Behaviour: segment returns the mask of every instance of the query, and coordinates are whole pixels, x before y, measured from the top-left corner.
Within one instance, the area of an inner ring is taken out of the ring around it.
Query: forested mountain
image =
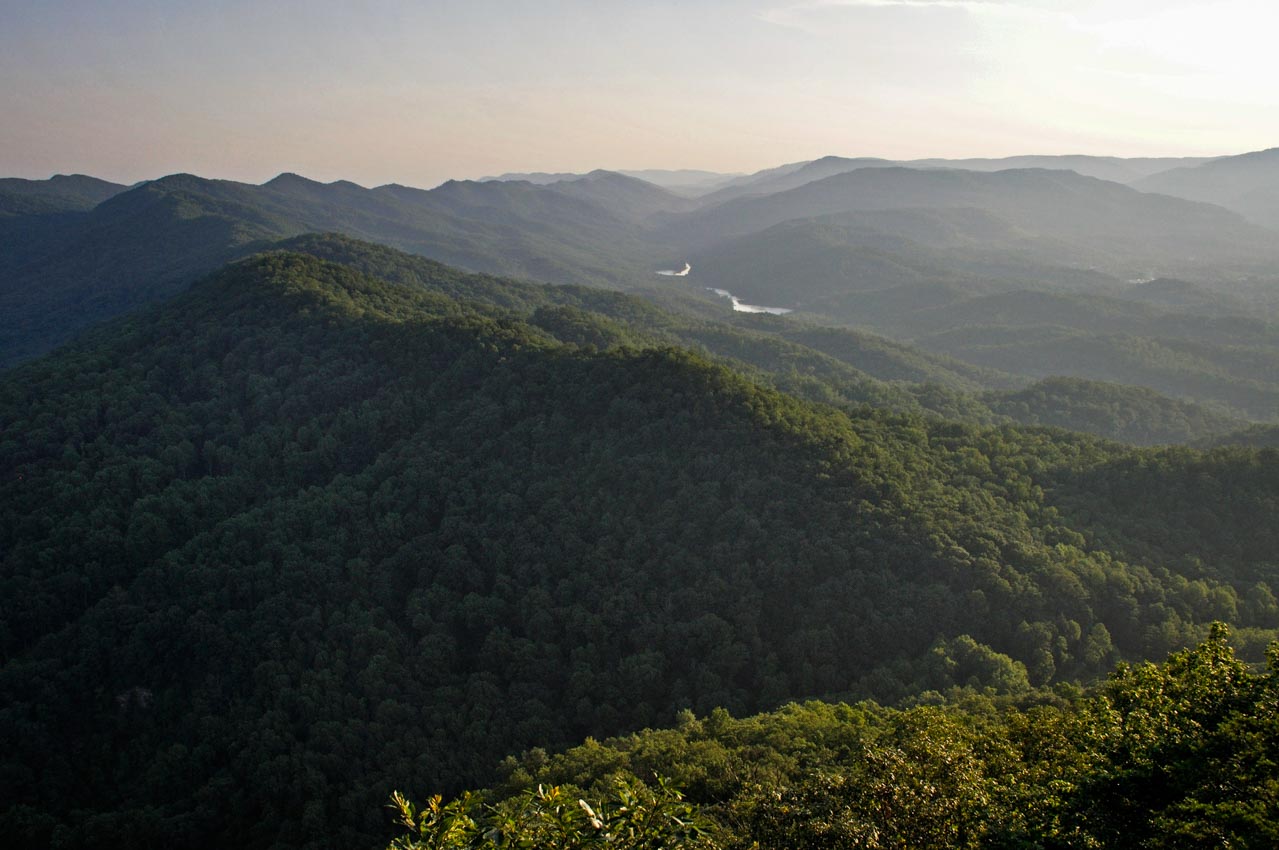
[[[1034,285],[1075,290],[1110,290],[1119,284],[1114,277],[1078,266],[1076,249],[1052,237],[1035,235],[983,209],[958,208],[874,210],[784,221],[759,232],[726,240],[692,255],[699,279],[758,303],[773,304],[843,319],[862,316],[861,296],[902,288],[944,287],[965,294],[979,294]],[[929,306],[928,298],[908,302],[917,309]]]
[[[861,212],[784,222],[757,233],[723,242],[692,257],[700,279],[753,303],[798,309],[814,321],[844,324],[890,336],[911,346],[965,363],[1033,380],[1058,376],[1141,386],[1166,395],[1216,407],[1231,416],[1269,421],[1278,416],[1279,334],[1268,312],[1235,286],[1207,286],[1166,279],[1133,284],[1070,264],[1071,247],[974,208]]]
[[[1273,496],[1279,451],[1229,446],[1202,453],[1178,446],[1139,450],[1088,469],[1063,472],[1044,485],[1053,492],[1052,501],[1094,542],[1137,563],[1165,564],[1178,573],[1231,582],[1249,589],[1241,605],[1269,608],[1269,594],[1279,576],[1279,565],[1273,557],[1279,534],[1269,517],[1277,506]]]
[[[394,184],[366,190],[349,183],[320,184],[290,174],[263,185],[263,203],[276,204],[305,231],[335,231],[388,244],[470,269],[576,283],[615,284],[640,271],[626,252],[637,240],[625,211],[600,206],[606,196],[611,202],[649,203],[660,189],[629,179],[607,180],[589,176],[570,183],[583,186],[572,194],[559,185],[537,186],[526,183],[449,181],[429,191]],[[678,197],[667,195],[673,205],[683,203]]]
[[[904,412],[928,413],[988,424],[999,418],[972,395],[982,389],[1017,386],[1016,379],[915,350],[880,337],[846,329],[803,325],[766,316],[733,314],[720,307],[703,316],[663,309],[635,295],[574,286],[538,284],[463,273],[420,257],[330,234],[302,236],[276,244],[275,249],[304,253],[348,266],[373,277],[509,310],[538,327],[550,330],[564,342],[601,348],[622,344],[649,346],[678,345],[716,358],[739,372],[809,400],[848,405],[867,405]]]
[[[1198,441],[1199,447],[1212,446],[1239,445],[1257,447],[1279,448],[1279,425],[1255,425],[1239,430]]]
[[[192,279],[217,267],[249,248],[298,231],[285,220],[253,203],[247,187],[225,181],[210,181],[185,175],[176,175],[117,194],[88,213],[17,218],[0,224],[0,239],[4,248],[0,279],[0,307],[9,319],[0,331],[0,363],[9,364],[45,351],[92,323],[162,299],[184,288]]]
[[[685,712],[677,726],[586,744],[552,757],[537,749],[504,764],[508,776],[496,789],[415,812],[403,797],[395,801],[409,831],[396,847],[491,850],[517,840],[568,835],[587,842],[608,828],[625,848],[662,845],[690,848],[845,847],[965,850],[986,847],[1270,847],[1278,840],[1279,737],[1272,734],[1279,683],[1279,656],[1261,673],[1242,665],[1219,628],[1202,644],[1159,665],[1121,666],[1095,694],[1038,693],[1011,700],[955,691],[944,703],[939,694],[901,711],[870,704],[794,703],[772,713],[737,720],[722,710],[701,718]],[[562,805],[577,798],[593,801],[584,808]]]
[[[703,206],[714,206],[737,198],[765,196],[795,188],[832,176],[861,168],[899,166],[898,162],[872,157],[849,158],[836,156],[828,156],[815,160],[767,170],[742,178],[703,196],[699,200]]]
[[[576,179],[557,181],[550,187],[555,191],[564,195],[593,203],[614,214],[635,222],[642,222],[657,213],[693,209],[693,202],[672,195],[668,190],[638,178],[610,171],[597,170]]]
[[[1198,405],[1179,401],[1144,388],[1058,377],[1044,380],[1017,392],[987,395],[984,400],[991,410],[1027,425],[1047,425],[1100,435],[1129,443],[1144,445],[1189,443],[1210,438],[1243,427],[1244,422]]]
[[[880,336],[844,328],[805,324],[793,320],[759,316],[749,316],[737,319],[738,326],[759,330],[765,330],[790,341],[829,355],[859,368],[881,380],[914,383],[933,383],[960,390],[975,391],[981,388],[1017,386],[1017,380],[1008,375],[994,371],[974,368],[962,362],[927,353]]]
[[[1211,316],[1229,315],[1246,316],[1255,313],[1257,307],[1238,295],[1227,291],[1213,290],[1192,282],[1170,278],[1158,278],[1126,287],[1114,293],[1117,297],[1167,308],[1187,311],[1198,315]]]
[[[508,172],[494,176],[487,176],[479,178],[479,182],[502,181],[509,181],[528,182],[537,185],[547,185],[566,180],[580,179],[585,174],[572,172]]]
[[[914,367],[867,370],[862,363],[818,358],[807,346],[756,336],[686,319],[682,330],[648,329],[669,342],[696,346],[769,372],[782,389],[836,402],[864,402],[989,422],[997,417],[978,402],[871,385],[865,379],[939,382],[947,393],[1005,389],[1053,375],[1138,385],[1170,396],[1218,406],[1230,416],[1269,421],[1275,414],[1274,335],[1266,323],[1238,315],[1271,315],[1264,277],[1236,278],[1273,251],[1251,226],[1216,208],[1159,198],[1065,172],[1013,171],[984,174],[970,171],[864,168],[822,179],[819,175],[868,163],[832,157],[756,175],[756,191],[771,181],[818,178],[790,191],[691,210],[692,202],[636,178],[600,171],[539,186],[528,182],[455,182],[427,191],[392,185],[369,190],[344,181],[325,185],[286,173],[260,187],[177,174],[116,194],[94,208],[14,215],[0,219],[0,305],[10,320],[0,332],[0,361],[8,365],[47,350],[89,324],[167,298],[221,264],[296,234],[322,229],[343,232],[472,269],[562,283],[596,284],[644,293],[674,311],[716,322],[727,312],[695,299],[708,286],[732,292],[749,303],[801,309],[810,320],[893,336],[909,360],[949,363],[927,379]],[[1153,273],[1152,250],[1179,270],[1228,254],[1207,276],[1173,289],[1123,283],[1123,275]],[[730,223],[745,234],[686,251],[683,247]],[[687,260],[696,268],[690,278],[658,279],[650,272]],[[797,380],[778,381],[789,360],[797,368]],[[850,210],[813,218],[833,208]]]
[[[63,350],[0,375],[0,658],[0,746],[8,755],[0,781],[0,830],[18,845],[373,846],[386,840],[381,807],[392,788],[449,790],[490,781],[503,755],[671,722],[678,710],[756,712],[798,697],[890,699],[961,684],[1007,691],[1097,677],[1118,658],[1153,658],[1203,638],[1212,619],[1233,621],[1245,657],[1255,660],[1279,624],[1269,539],[1231,543],[1272,513],[1279,488],[1273,451],[1143,453],[1063,432],[983,428],[864,407],[838,409],[799,400],[662,340],[696,330],[629,296],[503,282],[334,238],[296,241],[349,264],[277,250],[227,267],[169,303],[101,327]],[[1159,504],[1128,504],[1127,481],[1163,490]],[[782,340],[765,321],[744,339]]]
[[[1029,155],[993,158],[890,160],[872,157],[851,157],[830,156],[768,169],[728,181],[723,187],[702,196],[703,204],[717,204],[735,198],[772,194],[861,168],[894,166],[918,169],[948,169],[987,172],[1021,169],[1069,170],[1083,176],[1127,184],[1155,174],[1173,169],[1196,166],[1211,161],[1210,158],[1126,158],[1082,155],[1042,156]]]
[[[308,235],[278,243],[277,249],[304,253],[345,265],[375,277],[512,310],[537,326],[553,330],[563,341],[605,348],[612,344],[683,346],[717,358],[739,372],[806,399],[846,405],[868,404],[901,412],[926,413],[977,424],[991,424],[1005,417],[1019,423],[1054,425],[1136,444],[1205,440],[1243,426],[1244,421],[1137,387],[1058,378],[1018,392],[1024,383],[1008,373],[979,368],[875,335],[850,329],[802,323],[787,318],[745,314],[704,318],[667,310],[629,294],[571,286],[556,286],[465,274],[426,259],[333,235]],[[1049,297],[1043,313],[1060,319],[1069,315],[1069,307]],[[1119,302],[1117,314],[1149,319],[1152,312]]]
[[[725,173],[693,169],[642,169],[640,170],[620,170],[619,173],[649,182],[688,197],[696,197],[712,191],[720,186],[728,183],[742,175],[735,173]]]
[[[915,168],[940,167],[979,171],[995,171],[1030,168],[1073,171],[1083,176],[1121,183],[1130,184],[1144,177],[1174,168],[1189,167],[1212,161],[1210,157],[1120,157],[1077,155],[1021,155],[999,158],[924,159],[900,163]]]
[[[368,190],[348,182],[323,184],[285,173],[260,187],[177,174],[119,193],[85,215],[23,215],[0,220],[0,305],[9,319],[0,335],[0,364],[10,364],[50,348],[84,326],[177,293],[198,276],[277,239],[310,231],[342,231],[473,269],[549,280],[617,286],[646,276],[633,222],[657,209],[664,197],[676,210],[685,201],[647,183],[618,175],[595,174],[550,188],[524,183],[447,183],[430,192],[393,185]]]
[[[693,169],[642,169],[607,172],[596,171],[591,173],[609,173],[622,175],[647,182],[685,197],[699,197],[744,175],[730,174]],[[525,181],[541,185],[577,180],[589,175],[564,172],[553,173],[541,172],[515,173],[510,172],[493,177],[483,177],[481,181]]]
[[[1237,212],[1260,224],[1273,228],[1279,227],[1279,147],[1265,150],[1211,160],[1205,163],[1166,170],[1137,181],[1134,186],[1145,192],[1154,192],[1216,204]]]
[[[1256,268],[1275,255],[1268,232],[1219,207],[1139,192],[1115,183],[1080,176],[1072,172],[1029,169],[987,173],[953,170],[930,170],[884,167],[853,170],[764,197],[738,199],[676,219],[665,234],[674,241],[693,247],[705,247],[727,238],[757,232],[785,221],[847,212],[915,208],[977,207],[1014,222],[1028,233],[1071,244],[1090,259],[1088,265],[1125,278],[1152,270],[1167,275],[1212,265],[1219,273],[1238,268]]]
[[[84,175],[56,175],[46,180],[31,180],[16,178],[0,178],[0,216],[23,215],[59,212],[86,211],[119,192],[124,191],[127,187]]]
[[[1059,325],[1019,326],[977,324],[914,339],[923,348],[981,366],[1041,379],[1056,375],[1150,388],[1162,394],[1206,404],[1234,417],[1271,422],[1279,416],[1279,350],[1274,343],[1236,345],[1206,343],[1173,336],[1151,337],[1122,333],[1093,333]]]

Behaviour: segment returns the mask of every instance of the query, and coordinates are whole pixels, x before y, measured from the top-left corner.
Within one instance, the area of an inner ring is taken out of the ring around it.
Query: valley
[[[1211,783],[1272,763],[1250,730],[1272,724],[1267,649],[1279,633],[1273,512],[1279,501],[1279,339],[1274,314],[1278,257],[1263,215],[1132,188],[1207,163],[1105,162],[899,163],[830,158],[750,176],[653,174],[675,188],[608,171],[375,189],[284,174],[259,186],[180,174],[128,187],[82,177],[0,182],[0,358],[0,658],[1,830],[23,846],[376,847],[390,840],[387,799],[484,787],[483,804],[543,813],[542,785],[608,800],[619,777],[652,806],[704,817],[715,846],[853,840],[816,826],[833,799],[918,846],[965,846],[945,824],[960,822],[993,845],[1069,822],[1078,834],[1112,842],[1141,779],[1083,787],[1138,770],[1113,748],[1138,745],[1100,719],[1114,706],[1174,724],[1169,704],[1144,703],[1149,676],[1186,690],[1219,675],[1231,696],[1182,739],[1142,739],[1151,748],[1238,747],[1243,763],[1208,761],[1149,811],[1198,825],[1179,800],[1212,806]],[[890,818],[853,789],[888,777],[897,758],[911,772]],[[688,798],[648,798],[655,775],[672,778]],[[1060,799],[1037,796],[1051,782],[1076,783]],[[965,765],[939,786],[938,763]]]

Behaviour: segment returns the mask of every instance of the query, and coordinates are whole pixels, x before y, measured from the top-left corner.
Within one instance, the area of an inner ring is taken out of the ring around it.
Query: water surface
[[[783,315],[793,312],[791,308],[772,307],[742,303],[738,297],[726,290],[711,287],[707,287],[708,290],[722,297],[729,298],[732,303],[733,310],[746,313],[763,313],[775,315]]]

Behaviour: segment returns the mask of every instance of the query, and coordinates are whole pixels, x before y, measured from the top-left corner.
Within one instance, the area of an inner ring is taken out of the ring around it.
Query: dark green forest
[[[0,3],[0,850],[1279,850],[1279,146],[1279,104],[1278,7],[1255,0],[864,0],[205,2]]]
[[[1005,769],[970,754],[989,727],[1005,746],[1080,747],[1115,755],[1127,725],[1097,727],[1098,738],[1080,737],[1069,719],[1094,703],[1077,690],[1125,661],[1152,660],[1209,639],[1210,624],[1228,622],[1245,663],[1260,663],[1279,625],[1269,519],[1279,496],[1279,454],[1246,446],[1209,451],[1135,448],[1062,430],[1016,427],[981,400],[952,386],[888,382],[846,361],[864,348],[852,337],[817,349],[770,329],[767,321],[739,326],[654,307],[651,302],[597,290],[546,287],[472,274],[333,237],[309,237],[205,277],[175,299],[99,326],[52,355],[0,374],[0,830],[14,846],[382,847],[395,832],[386,804],[393,790],[454,795],[466,787],[497,786],[519,795],[541,780],[538,753],[649,727],[779,722],[801,711],[801,727],[831,712],[849,729],[827,766],[899,739],[901,746],[969,752],[973,777]],[[749,803],[749,788],[705,788],[674,757],[660,770],[698,805],[727,805],[741,818],[740,835],[825,847],[801,806],[870,806],[855,774],[774,773],[784,809]],[[1058,788],[1061,809],[1017,809],[1076,828],[1074,804],[1044,759],[1008,756],[1020,792],[1035,794]],[[1259,765],[1274,716],[1271,678],[1237,675],[1242,691],[1230,708],[1255,719]],[[855,706],[782,710],[777,720],[731,721],[811,697]],[[951,368],[873,348],[878,368]],[[999,824],[1000,835],[1029,837],[1049,821]],[[648,789],[645,805],[677,813],[685,803]],[[978,696],[949,709],[929,697],[963,689]],[[1123,814],[1087,821],[1101,842]],[[887,748],[856,770],[892,770]],[[793,756],[759,749],[760,771]],[[544,780],[586,787],[605,773]],[[995,833],[989,822],[965,827],[964,841]],[[1220,640],[1198,651],[1224,657]]]
[[[1271,847],[1279,840],[1279,739],[1274,702],[1279,693],[1279,654],[1272,654],[1268,669],[1254,672],[1238,660],[1219,627],[1203,644],[1170,657],[1164,665],[1121,665],[1098,690],[1085,695],[1061,690],[1012,699],[964,691],[929,695],[895,710],[872,703],[793,703],[767,714],[737,720],[721,709],[702,717],[684,711],[674,726],[586,744],[553,756],[537,749],[503,762],[503,778],[493,789],[446,802],[437,796],[420,810],[398,794],[394,804],[405,828],[394,848],[497,848],[532,838],[536,846],[578,847],[825,848],[1035,848],[1136,847],[1144,848]]]
[[[1207,439],[1245,427],[1242,421],[1203,406],[1170,398],[1145,388],[1058,377],[1040,381],[1022,390],[988,395],[984,399],[992,411],[1029,425],[1046,425],[1105,436],[1135,445],[1181,444]]]

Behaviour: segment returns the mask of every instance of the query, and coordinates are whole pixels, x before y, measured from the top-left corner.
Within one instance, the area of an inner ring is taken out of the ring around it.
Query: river
[[[739,298],[726,290],[711,287],[707,287],[708,290],[722,297],[730,299],[734,311],[749,313],[763,313],[775,315],[783,315],[793,312],[792,309],[748,304],[741,302]]]

